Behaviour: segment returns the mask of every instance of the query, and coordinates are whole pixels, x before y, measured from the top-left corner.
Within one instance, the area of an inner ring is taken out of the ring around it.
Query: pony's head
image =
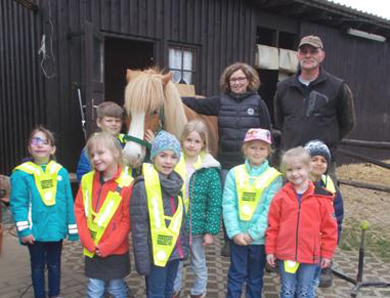
[[[187,121],[179,93],[175,85],[171,80],[172,76],[170,72],[164,75],[160,72],[154,69],[149,69],[144,71],[135,70],[137,71],[127,70],[127,85],[125,91],[125,100],[124,107],[127,114],[128,134],[131,138],[127,143],[123,151],[124,160],[125,164],[135,167],[139,167],[145,158],[146,149],[142,142],[136,140],[144,140],[145,130],[150,130],[155,133],[160,129],[164,129],[179,138],[184,125]]]

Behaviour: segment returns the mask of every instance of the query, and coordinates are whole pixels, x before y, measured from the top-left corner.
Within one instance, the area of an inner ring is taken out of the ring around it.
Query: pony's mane
[[[163,74],[155,69],[149,69],[142,72],[136,72],[134,78],[131,78],[125,89],[125,102],[124,106],[129,116],[130,112],[137,113],[143,112],[146,114],[159,109],[163,103],[164,109],[164,129],[179,138],[183,128],[187,121],[184,110],[183,104],[176,86],[172,81],[168,81],[164,87],[163,84]]]

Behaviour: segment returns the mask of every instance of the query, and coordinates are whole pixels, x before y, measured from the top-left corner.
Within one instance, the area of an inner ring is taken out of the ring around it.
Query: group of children
[[[147,298],[170,298],[179,296],[182,288],[183,262],[190,254],[190,267],[195,276],[189,297],[194,298],[206,297],[207,285],[207,269],[205,248],[214,243],[214,237],[219,233],[222,214],[231,247],[227,298],[239,298],[245,283],[247,298],[261,297],[265,265],[278,266],[281,278],[281,297],[314,297],[321,269],[329,266],[337,243],[337,226],[335,208],[340,231],[342,218],[342,202],[340,194],[330,177],[326,174],[331,155],[325,144],[317,140],[306,145],[306,149],[299,147],[287,151],[282,158],[282,172],[288,181],[283,187],[283,175],[268,164],[268,158],[272,152],[272,137],[268,130],[257,128],[249,129],[243,141],[242,151],[246,159],[244,163],[229,170],[223,190],[219,174],[220,164],[208,152],[207,126],[200,120],[189,121],[179,139],[164,131],[147,138],[151,141],[150,162],[142,165],[142,175],[135,177],[123,167],[120,130],[123,118],[116,113],[119,109],[105,106],[98,114],[98,124],[102,131],[91,135],[83,151],[81,159],[87,158],[91,167],[89,172],[77,171],[81,182],[74,205],[67,170],[54,161],[55,146],[53,134],[42,126],[34,129],[27,144],[31,159],[16,167],[11,177],[11,207],[21,243],[28,246],[31,259],[31,270],[35,298],[46,298],[44,272],[47,263],[49,283],[48,297],[60,297],[60,266],[62,241],[67,238],[71,241],[81,239],[85,261],[85,274],[88,278],[87,297],[103,297],[105,291],[118,298],[127,297],[127,287],[123,279],[130,273],[129,236],[131,232],[136,271],[145,277]]]

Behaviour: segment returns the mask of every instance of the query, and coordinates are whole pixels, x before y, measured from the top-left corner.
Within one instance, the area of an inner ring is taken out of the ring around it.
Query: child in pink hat
[[[223,194],[223,216],[226,229],[229,238],[231,251],[230,257],[231,261],[228,274],[228,289],[227,298],[241,298],[242,287],[246,282],[246,298],[261,297],[264,267],[266,262],[264,245],[265,233],[268,223],[267,218],[270,204],[274,196],[282,186],[282,178],[280,173],[275,169],[269,166],[267,159],[271,152],[271,134],[268,130],[257,128],[247,130],[242,148],[246,159],[244,164],[236,166],[228,172]]]

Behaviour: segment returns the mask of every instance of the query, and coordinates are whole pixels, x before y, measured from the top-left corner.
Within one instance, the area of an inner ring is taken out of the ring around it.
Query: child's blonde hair
[[[246,150],[249,145],[253,142],[257,141],[261,141],[259,140],[253,140],[255,141],[244,142],[242,146],[241,147],[241,152],[244,156],[245,158],[246,156]],[[272,155],[274,151],[272,147],[273,146],[263,141],[262,142],[267,145],[268,149],[268,154],[267,159],[271,158]]]
[[[124,112],[123,108],[116,103],[110,101],[106,101],[98,105],[97,110],[97,118],[101,120],[105,117],[111,117],[120,118],[123,122],[124,116]]]
[[[122,149],[118,141],[115,137],[108,133],[104,132],[97,132],[92,135],[88,140],[86,146],[86,152],[89,160],[92,165],[91,158],[93,148],[97,146],[101,146],[106,148],[112,153],[114,157],[116,162],[120,165],[123,165],[122,154]]]
[[[198,133],[200,136],[204,144],[203,143],[202,151],[207,152],[208,152],[209,141],[208,140],[208,130],[206,124],[201,120],[197,119],[189,121],[186,125],[185,125],[182,133],[180,137],[180,143],[181,147],[183,147],[183,143],[190,133],[194,131]]]
[[[287,167],[293,163],[294,162],[300,162],[310,168],[310,164],[311,158],[308,152],[301,146],[300,146],[288,150],[288,151],[284,153],[281,162],[281,169],[284,175],[285,174],[286,174]]]
[[[27,146],[29,147],[36,132],[41,132],[44,134],[48,141],[50,145],[54,147],[55,145],[55,138],[54,133],[49,130],[43,126],[41,125],[39,125],[34,128],[33,129],[28,139],[28,143]],[[55,155],[53,154],[51,154],[49,159],[51,160],[55,160]]]

